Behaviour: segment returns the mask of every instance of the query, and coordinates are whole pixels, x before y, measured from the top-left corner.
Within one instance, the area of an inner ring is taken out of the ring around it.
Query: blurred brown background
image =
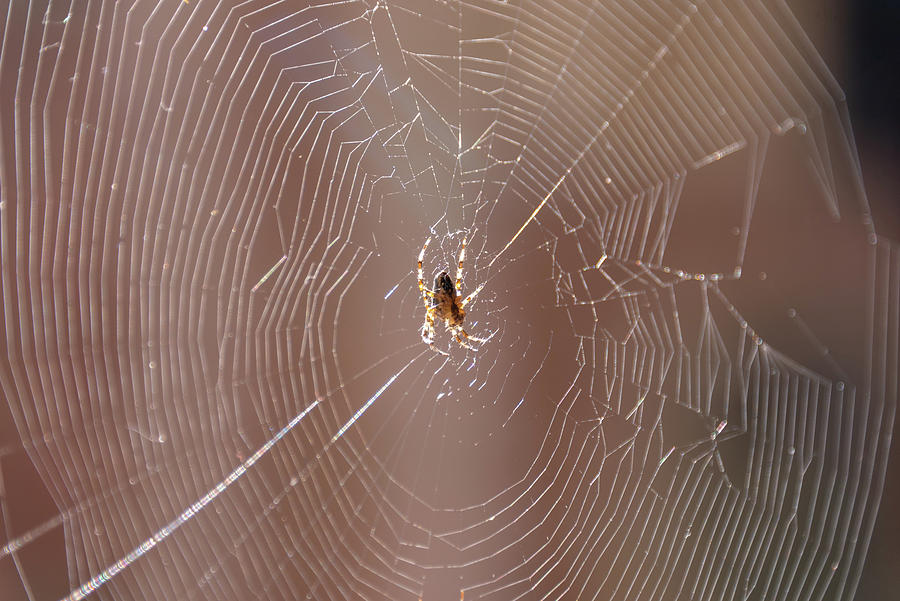
[[[886,0],[863,0],[857,3],[834,0],[791,0],[789,4],[845,91],[868,197],[878,231],[894,240],[900,239],[900,113],[896,108],[900,99],[900,81],[897,67],[900,62],[900,36],[896,33],[900,22],[900,4]],[[897,443],[896,426],[884,492],[867,560],[856,596],[859,601],[894,598],[900,590],[900,468],[900,447]]]

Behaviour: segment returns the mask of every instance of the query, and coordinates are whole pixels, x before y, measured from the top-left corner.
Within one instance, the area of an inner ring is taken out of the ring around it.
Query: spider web
[[[896,243],[877,234],[866,201],[842,92],[785,5],[778,2],[423,2],[171,2],[8,3],[0,53],[0,238],[5,356],[0,373],[3,396],[0,577],[6,598],[415,599],[845,599],[854,595],[877,512],[897,397],[900,267]],[[425,308],[416,283],[415,258],[427,237],[426,283],[453,266],[463,237],[469,238],[462,293],[485,287],[467,309],[466,332],[488,340],[469,352],[438,327],[435,353],[420,341]]]

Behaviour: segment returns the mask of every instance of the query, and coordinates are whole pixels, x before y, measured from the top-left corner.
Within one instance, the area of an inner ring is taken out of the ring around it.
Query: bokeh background
[[[900,7],[895,3],[875,0],[859,2],[791,2],[793,9],[845,91],[868,195],[874,217],[881,230],[896,239],[900,228],[900,118],[892,106],[900,96],[900,83],[895,65],[900,54],[900,45],[892,27],[900,21]],[[856,596],[859,600],[889,598],[900,589],[900,544],[900,520],[894,508],[900,507],[900,455],[897,444],[892,444],[885,489],[870,552]]]

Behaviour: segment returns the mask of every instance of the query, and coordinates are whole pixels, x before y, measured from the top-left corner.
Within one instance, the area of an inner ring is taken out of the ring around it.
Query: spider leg
[[[475,290],[461,301],[461,307],[465,307],[484,287],[484,283],[480,284]]]
[[[426,312],[425,322],[422,327],[421,332],[422,339],[431,349],[440,354],[447,356],[450,354],[441,350],[434,346],[433,341],[435,335],[434,320],[434,308],[429,308]]]
[[[434,308],[430,308],[426,310],[425,321],[421,329],[421,334],[423,342],[430,345],[432,344],[435,335],[434,320]]]
[[[455,287],[458,292],[461,288],[462,281],[463,275],[463,266],[465,258],[465,251],[467,242],[467,238],[463,238],[462,244],[458,260],[458,268],[456,274],[456,280]]]
[[[487,339],[477,337],[469,335],[459,326],[459,333],[468,341],[479,342],[486,342]]]
[[[460,325],[451,329],[457,341],[460,345],[473,351],[478,350],[471,346],[467,343],[468,341],[481,342],[485,342],[485,340],[483,339],[468,335]],[[465,341],[460,337],[461,334]]]
[[[426,250],[431,241],[430,236],[425,242],[419,254],[417,264],[418,285],[421,293],[423,294],[423,301],[427,309],[429,306],[428,299],[435,296],[434,292],[425,286],[423,279],[423,261]]]
[[[458,334],[455,334],[456,341],[462,346],[468,349],[475,351],[477,349],[475,349],[471,346],[462,340]]]

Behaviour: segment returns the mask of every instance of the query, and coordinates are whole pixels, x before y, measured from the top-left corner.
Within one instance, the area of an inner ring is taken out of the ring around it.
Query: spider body
[[[466,315],[465,306],[481,291],[482,285],[463,299],[459,294],[462,285],[463,269],[467,239],[463,240],[459,256],[455,285],[447,271],[442,271],[434,281],[434,290],[429,289],[424,285],[423,276],[423,263],[425,252],[432,238],[428,238],[420,251],[417,264],[419,289],[422,293],[426,310],[425,321],[422,327],[422,340],[436,351],[433,342],[435,334],[434,320],[440,320],[444,322],[446,329],[452,333],[459,344],[467,348],[472,349],[466,341],[473,341],[482,342],[482,339],[469,336],[463,329],[463,323]]]
[[[461,305],[460,300],[452,280],[446,272],[442,272],[435,280],[434,289],[434,296],[431,300],[431,305],[434,315],[437,319],[444,320],[447,326],[461,326],[464,320],[465,312]]]

